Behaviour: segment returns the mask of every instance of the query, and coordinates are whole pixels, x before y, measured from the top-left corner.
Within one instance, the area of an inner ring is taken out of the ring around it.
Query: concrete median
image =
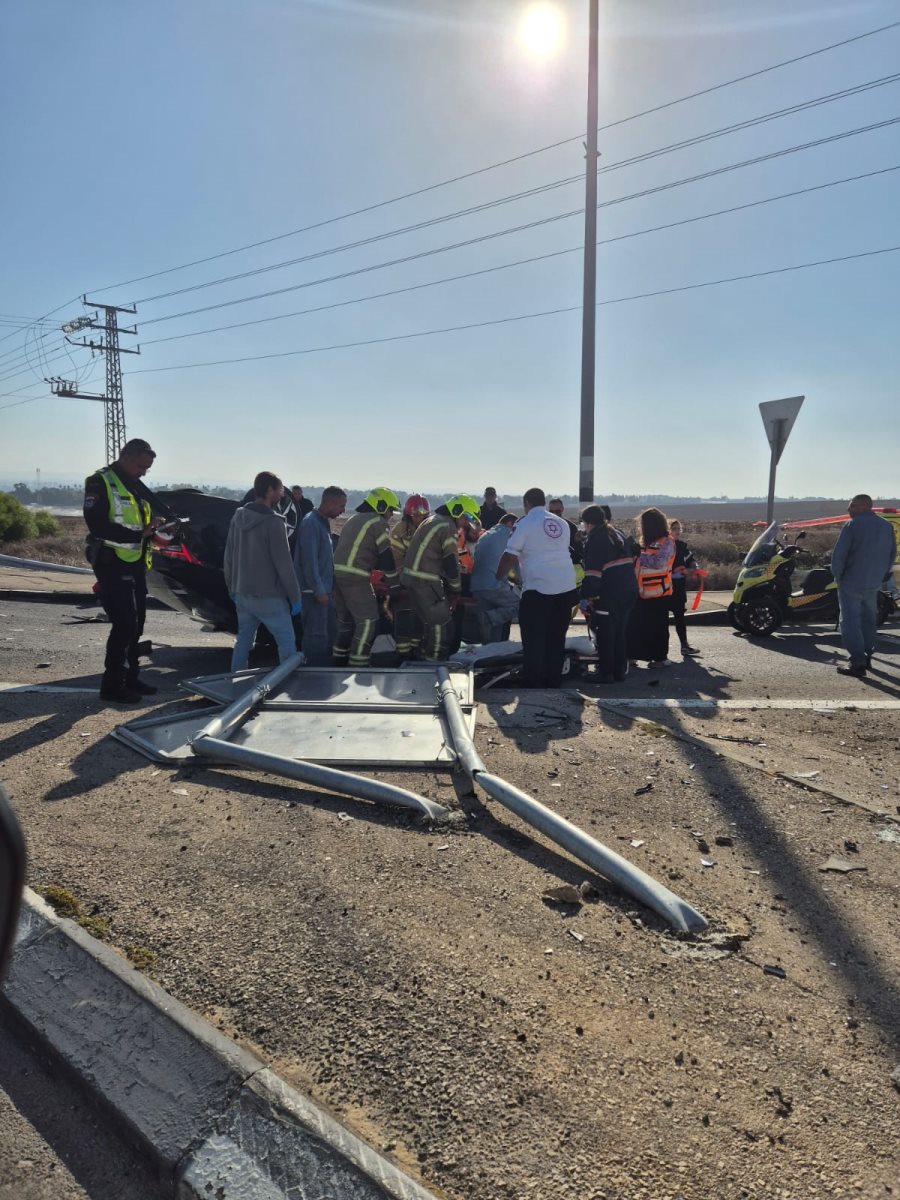
[[[270,1200],[299,1196],[316,1200],[338,1195],[349,1200],[434,1200],[430,1193],[268,1069],[263,1061],[246,1052],[70,920],[59,918],[34,892],[26,891],[15,951],[2,998],[42,1053],[66,1071],[151,1162],[180,1199],[220,1196],[223,1200]]]

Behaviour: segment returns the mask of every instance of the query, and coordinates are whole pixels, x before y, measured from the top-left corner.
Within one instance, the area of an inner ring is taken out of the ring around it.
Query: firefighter
[[[402,661],[420,658],[422,632],[420,623],[407,592],[403,588],[392,605],[394,624],[394,635],[396,651]],[[391,531],[390,542],[397,570],[402,571],[409,546],[416,530],[430,514],[430,504],[427,498],[419,493],[408,496],[403,507],[403,515]]]
[[[479,515],[477,500],[468,495],[456,495],[437,508],[433,514],[419,526],[408,549],[400,581],[409,592],[413,607],[424,627],[424,656],[426,661],[433,662],[444,660],[450,651],[453,634],[452,614],[461,592],[461,579],[457,537],[460,528]]]
[[[336,637],[333,649],[333,661],[336,666],[349,665],[357,670],[368,666],[380,615],[379,607],[371,582],[372,571],[381,570],[392,595],[397,594],[398,574],[390,544],[388,522],[400,503],[396,494],[385,486],[372,489],[343,527],[335,549],[334,564],[334,600],[336,612]]]
[[[408,547],[416,530],[430,514],[430,503],[424,495],[414,494],[408,497],[404,504],[402,516],[390,533],[390,542],[397,571],[402,571]]]
[[[98,595],[111,626],[106,646],[104,670],[100,690],[101,699],[117,703],[136,703],[142,696],[154,694],[158,689],[139,680],[139,644],[143,631],[146,613],[146,571],[150,564],[151,537],[164,518],[151,516],[151,506],[164,509],[140,479],[152,466],[156,454],[143,439],[132,439],[124,445],[116,462],[94,473],[86,479],[83,514],[89,531],[86,543],[86,554],[98,581]]]

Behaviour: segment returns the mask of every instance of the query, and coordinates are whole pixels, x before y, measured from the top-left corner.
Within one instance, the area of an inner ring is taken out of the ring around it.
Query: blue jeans
[[[238,595],[234,597],[238,620],[238,632],[232,656],[231,667],[232,672],[244,670],[248,665],[250,651],[259,625],[264,624],[275,640],[278,652],[279,662],[283,662],[296,651],[295,635],[288,600],[283,597],[262,597],[247,595]]]
[[[874,650],[877,626],[877,588],[856,588],[838,584],[841,636],[852,666],[864,666],[866,659]]]
[[[330,666],[332,661],[332,649],[336,634],[336,614],[333,602],[330,598],[328,605],[320,605],[312,592],[303,592],[303,630],[302,647],[308,666]]]
[[[476,602],[483,644],[503,641],[503,631],[507,623],[517,620],[519,608],[519,595],[509,587],[473,591],[472,595]]]

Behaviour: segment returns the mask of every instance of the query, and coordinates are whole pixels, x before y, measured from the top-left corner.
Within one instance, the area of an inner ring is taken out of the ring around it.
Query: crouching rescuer
[[[151,516],[153,506],[168,513],[141,480],[154,463],[155,453],[147,442],[141,439],[132,439],[124,445],[116,461],[86,478],[83,514],[89,531],[86,543],[86,555],[98,580],[98,596],[111,625],[107,642],[100,694],[104,700],[119,703],[135,703],[144,695],[154,694],[158,689],[139,680],[139,645],[146,617],[146,571],[150,564],[150,549],[153,532],[165,519]]]
[[[417,529],[408,548],[400,581],[407,590],[414,609],[423,627],[423,647],[425,660],[431,662],[443,661],[452,650],[454,636],[452,614],[461,594],[461,579],[458,549],[458,531],[473,518],[478,519],[479,509],[477,501],[469,495],[457,495],[438,507]]]
[[[383,486],[372,489],[343,527],[334,553],[334,600],[336,612],[336,636],[333,651],[334,666],[348,665],[353,668],[364,668],[369,665],[372,645],[380,616],[379,606],[372,586],[371,575],[374,570],[381,570],[393,597],[398,591],[398,575],[390,543],[388,527],[391,516],[399,506],[399,499],[393,491]]]

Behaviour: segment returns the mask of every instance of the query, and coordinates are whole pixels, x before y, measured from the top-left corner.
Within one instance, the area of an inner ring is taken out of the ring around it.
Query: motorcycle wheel
[[[782,623],[783,615],[778,604],[772,598],[764,598],[747,604],[744,615],[747,633],[757,636],[767,636],[774,632]]]
[[[740,632],[748,632],[748,628],[746,624],[742,610],[733,601],[728,605],[727,614],[729,619],[734,629]]]

